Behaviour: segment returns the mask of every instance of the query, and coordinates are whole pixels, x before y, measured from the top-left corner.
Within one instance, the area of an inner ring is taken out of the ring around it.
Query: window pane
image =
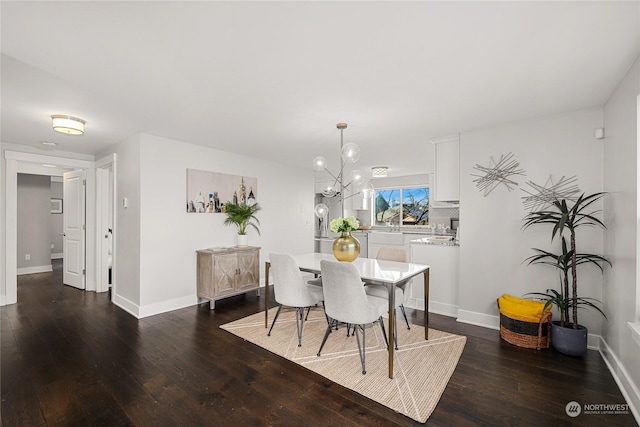
[[[429,188],[425,187],[417,187],[415,188],[404,188],[402,192],[403,219],[402,224],[405,225],[428,225],[429,199]]]
[[[375,221],[376,225],[383,225],[393,221],[397,223],[399,220],[401,201],[400,200],[400,189],[387,189],[385,190],[375,190]]]

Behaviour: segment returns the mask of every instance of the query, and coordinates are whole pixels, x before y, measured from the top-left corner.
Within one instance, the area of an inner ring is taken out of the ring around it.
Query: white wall
[[[550,249],[551,229],[539,225],[524,231],[521,229],[526,212],[520,199],[527,194],[518,188],[509,192],[505,186],[498,187],[487,197],[477,189],[471,174],[476,174],[475,165],[489,166],[491,155],[496,160],[503,154],[513,153],[527,175],[513,178],[521,188],[529,188],[524,183],[530,180],[538,184],[544,184],[551,173],[556,181],[561,177],[577,175],[580,190],[587,193],[602,191],[602,164],[603,142],[594,138],[594,130],[602,126],[602,110],[597,108],[567,114],[545,117],[462,133],[460,152],[460,219],[463,229],[460,256],[459,320],[498,328],[499,323],[496,298],[505,293],[521,296],[528,292],[544,291],[548,288],[558,288],[559,279],[554,267],[536,265],[527,266],[524,260],[534,253],[531,248]],[[603,278],[596,267],[588,266],[578,272],[580,295],[601,299]],[[578,249],[582,252],[603,253],[602,232],[596,229],[590,230],[580,229],[577,238]],[[591,334],[601,334],[601,320],[593,313],[582,312],[579,321],[588,327]]]
[[[26,174],[18,174],[17,183],[17,248],[18,274],[26,274],[51,271],[50,231],[51,225],[50,201],[51,195],[51,180],[49,176]],[[25,255],[29,254],[30,259],[26,260]]]
[[[609,318],[608,322],[604,322],[603,337],[603,354],[621,380],[621,387],[627,394],[627,400],[636,407],[636,418],[640,417],[640,356],[640,346],[631,338],[631,330],[626,323],[638,321],[636,310],[639,299],[637,269],[638,221],[637,194],[638,166],[637,99],[640,94],[640,58],[633,66],[604,107],[605,142],[604,163],[604,189],[611,194],[604,210],[608,231],[605,235],[605,254],[612,260],[614,267],[606,273],[604,297],[606,310]]]
[[[258,202],[263,209],[257,215],[261,223],[261,236],[253,231],[248,232],[250,245],[261,247],[261,277],[265,260],[272,251],[296,253],[313,252],[313,174],[311,168],[297,168],[145,134],[140,134],[137,140],[127,141],[119,146],[117,182],[117,277],[116,290],[136,306],[129,310],[140,317],[196,304],[196,250],[214,246],[236,246],[236,229],[223,224],[224,214],[195,214],[186,212],[186,172],[188,168],[255,177],[258,179]],[[135,254],[135,242],[124,242],[135,238],[139,232],[139,253]],[[129,208],[122,209],[122,197],[128,197]],[[138,147],[140,160],[137,166],[134,161]],[[140,183],[138,195],[134,184],[138,178]],[[135,210],[139,208],[139,219],[135,220]],[[139,276],[135,277],[138,264]]]
[[[113,302],[136,316],[140,302],[140,146],[140,135],[134,135],[116,146],[114,151],[118,158],[116,189],[117,198],[116,202],[116,225],[114,232],[116,265],[112,290]],[[123,207],[123,198],[127,199],[127,207]]]

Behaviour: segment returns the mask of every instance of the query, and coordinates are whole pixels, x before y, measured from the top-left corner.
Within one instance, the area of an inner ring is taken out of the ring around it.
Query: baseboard
[[[451,317],[458,317],[458,307],[459,306],[430,300],[429,303],[429,312],[446,316]],[[424,311],[424,298],[407,298],[404,303],[405,307]]]
[[[600,344],[599,349],[600,353],[608,367],[623,396],[627,402],[632,413],[639,425],[640,425],[640,391],[632,379],[623,365],[604,339],[600,339]]]
[[[198,298],[194,295],[187,296],[152,304],[144,305],[139,307],[139,314],[138,318],[142,318],[175,310],[198,304]]]
[[[52,253],[51,255],[51,259],[62,259],[63,257],[63,253]]]
[[[639,345],[640,345],[640,326],[638,323],[634,322],[629,322],[628,325],[632,332],[632,337],[635,342]]]
[[[458,310],[458,315],[457,320],[458,322],[470,324],[487,328],[497,330],[499,330],[500,321],[498,316],[464,310]]]
[[[114,294],[112,300],[114,304],[135,317],[140,319],[139,312],[139,306],[131,301],[117,294]]]
[[[587,337],[587,348],[593,350],[599,350],[600,348],[600,343],[602,339],[602,337],[598,335],[592,334],[588,334]]]
[[[36,274],[34,273],[50,272],[53,270],[51,264],[48,265],[36,266],[31,267],[17,268],[17,275]]]

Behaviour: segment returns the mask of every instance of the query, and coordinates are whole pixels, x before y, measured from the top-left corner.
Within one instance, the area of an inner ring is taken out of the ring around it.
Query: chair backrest
[[[406,262],[407,258],[406,252],[403,248],[386,246],[380,248],[376,256],[376,259],[382,260],[402,262]]]
[[[280,304],[292,307],[306,307],[314,305],[317,301],[311,296],[307,283],[306,283],[298,266],[293,257],[287,254],[270,253],[269,260],[271,265],[270,270],[273,274],[273,282],[275,299]]]
[[[321,260],[321,266],[325,311],[329,317],[345,323],[358,324],[366,324],[378,319],[382,312],[375,307],[371,305],[367,296],[357,268],[348,262]]]

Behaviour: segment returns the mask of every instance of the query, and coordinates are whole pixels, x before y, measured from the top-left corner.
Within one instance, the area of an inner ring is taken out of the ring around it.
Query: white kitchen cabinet
[[[459,167],[459,134],[444,137],[431,139],[435,149],[435,170],[434,183],[430,186],[431,192],[431,196],[435,201],[452,202],[459,201],[459,176],[460,172]]]
[[[419,264],[429,265],[430,283],[429,295],[430,299],[430,311],[449,316],[457,317],[459,300],[459,246],[419,244],[411,244],[411,262]],[[412,300],[423,300],[423,277],[415,277],[411,296]]]
[[[327,238],[316,238],[315,241],[315,253],[331,254],[333,253],[332,251],[333,239]]]
[[[381,247],[388,246],[404,247],[405,243],[404,236],[401,232],[381,232],[377,231],[375,232],[371,232],[368,237],[368,258],[376,258],[378,252]]]
[[[357,239],[360,244],[360,252],[359,257],[362,258],[368,258],[368,237],[369,233],[362,231],[355,231],[351,233],[353,237]]]
[[[329,254],[333,254],[333,245],[335,238],[315,238],[315,252],[318,253]],[[367,232],[352,231],[352,236],[358,240],[361,246],[359,257],[362,258],[367,258],[368,249],[367,240]]]

